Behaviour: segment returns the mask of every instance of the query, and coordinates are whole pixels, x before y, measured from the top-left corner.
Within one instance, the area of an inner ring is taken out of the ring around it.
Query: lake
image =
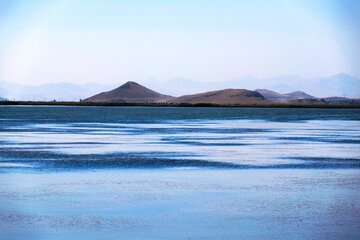
[[[0,239],[221,239],[360,239],[360,109],[256,108],[118,107],[0,106]]]

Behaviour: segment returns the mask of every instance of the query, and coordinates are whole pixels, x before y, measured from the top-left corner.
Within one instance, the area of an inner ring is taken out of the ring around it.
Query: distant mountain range
[[[35,86],[31,86],[6,82],[2,81],[0,84],[0,96],[9,100],[39,101],[50,101],[54,100],[61,101],[78,101],[91,95],[93,95],[101,91],[104,91],[115,86],[109,85],[111,86],[94,83],[91,83],[80,85],[69,83],[54,83],[46,84]]]
[[[259,89],[266,89],[280,93],[287,93],[297,91],[301,91],[320,98],[337,96],[351,98],[360,98],[360,80],[359,78],[342,73],[328,77],[308,79],[293,75],[289,75],[267,78],[259,78],[251,76],[246,76],[232,79],[222,82],[201,82],[188,79],[177,78],[164,82],[160,82],[152,81],[146,82],[147,86],[160,92],[165,92],[171,95],[177,96],[197,92],[214,91],[214,90],[231,88],[240,89],[248,89],[252,90]]]
[[[134,82],[128,82],[113,90],[107,92],[103,92],[82,100],[85,102],[110,103],[108,102],[117,103],[168,103],[179,104],[183,103],[190,104],[197,104],[201,103],[214,104],[259,104],[282,103],[316,104],[324,104],[328,103],[337,104],[360,104],[360,99],[352,99],[340,97],[324,98],[318,98],[310,95],[304,92],[298,91],[282,94],[265,89],[259,89],[254,91],[243,89],[226,89],[206,92],[188,95],[184,95],[179,97],[174,97],[156,92]]]
[[[201,82],[188,79],[175,78],[165,82],[154,80],[141,81],[140,83],[143,84],[157,92],[166,93],[173,96],[187,95],[202,92],[215,91],[221,89],[256,89],[263,95],[267,94],[260,91],[264,89],[284,95],[290,92],[296,92],[300,91],[312,96],[319,98],[331,97],[346,98],[360,98],[360,78],[342,73],[325,78],[321,78],[307,79],[292,75],[283,76],[268,78],[257,78],[252,76],[248,76],[237,78],[222,82]],[[11,83],[2,81],[0,84],[0,97],[12,100],[53,101],[51,100],[64,101],[76,101],[87,98],[100,92],[115,88],[122,84],[117,84],[107,85],[95,83],[90,83],[82,85],[69,83],[56,83],[31,86]],[[288,96],[273,96],[272,98],[278,98],[288,102]],[[266,96],[270,99],[272,97]]]

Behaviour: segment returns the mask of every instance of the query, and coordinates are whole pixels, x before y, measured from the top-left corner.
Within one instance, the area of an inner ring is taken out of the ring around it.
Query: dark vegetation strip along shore
[[[91,102],[82,102],[52,101],[0,101],[0,105],[24,105],[47,106],[110,106],[138,106],[161,107],[236,107],[247,107],[270,108],[360,108],[360,104],[310,104],[288,103],[279,103],[257,104],[222,104],[200,103],[194,104],[182,103],[178,104],[164,103],[128,103],[106,102],[99,103]]]

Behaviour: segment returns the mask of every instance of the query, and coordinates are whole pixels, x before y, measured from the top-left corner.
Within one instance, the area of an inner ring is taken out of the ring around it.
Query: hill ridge
[[[117,102],[138,103],[151,103],[160,101],[172,98],[171,96],[162,94],[145,87],[133,81],[129,81],[124,84],[112,90],[100,93],[85,99],[82,101],[89,102]]]

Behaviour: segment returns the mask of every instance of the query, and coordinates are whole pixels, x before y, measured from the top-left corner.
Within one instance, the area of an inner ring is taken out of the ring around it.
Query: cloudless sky
[[[245,0],[241,1],[221,0],[184,0],[180,1],[166,0],[53,0],[0,0],[0,80],[26,84],[39,84],[49,82],[63,82],[84,83],[88,82],[111,83],[132,80],[157,79],[161,81],[179,77],[205,81],[224,81],[238,76],[251,75],[259,77],[268,77],[287,74],[293,74],[305,77],[320,77],[345,72],[360,77],[360,1],[356,0],[283,0]]]

